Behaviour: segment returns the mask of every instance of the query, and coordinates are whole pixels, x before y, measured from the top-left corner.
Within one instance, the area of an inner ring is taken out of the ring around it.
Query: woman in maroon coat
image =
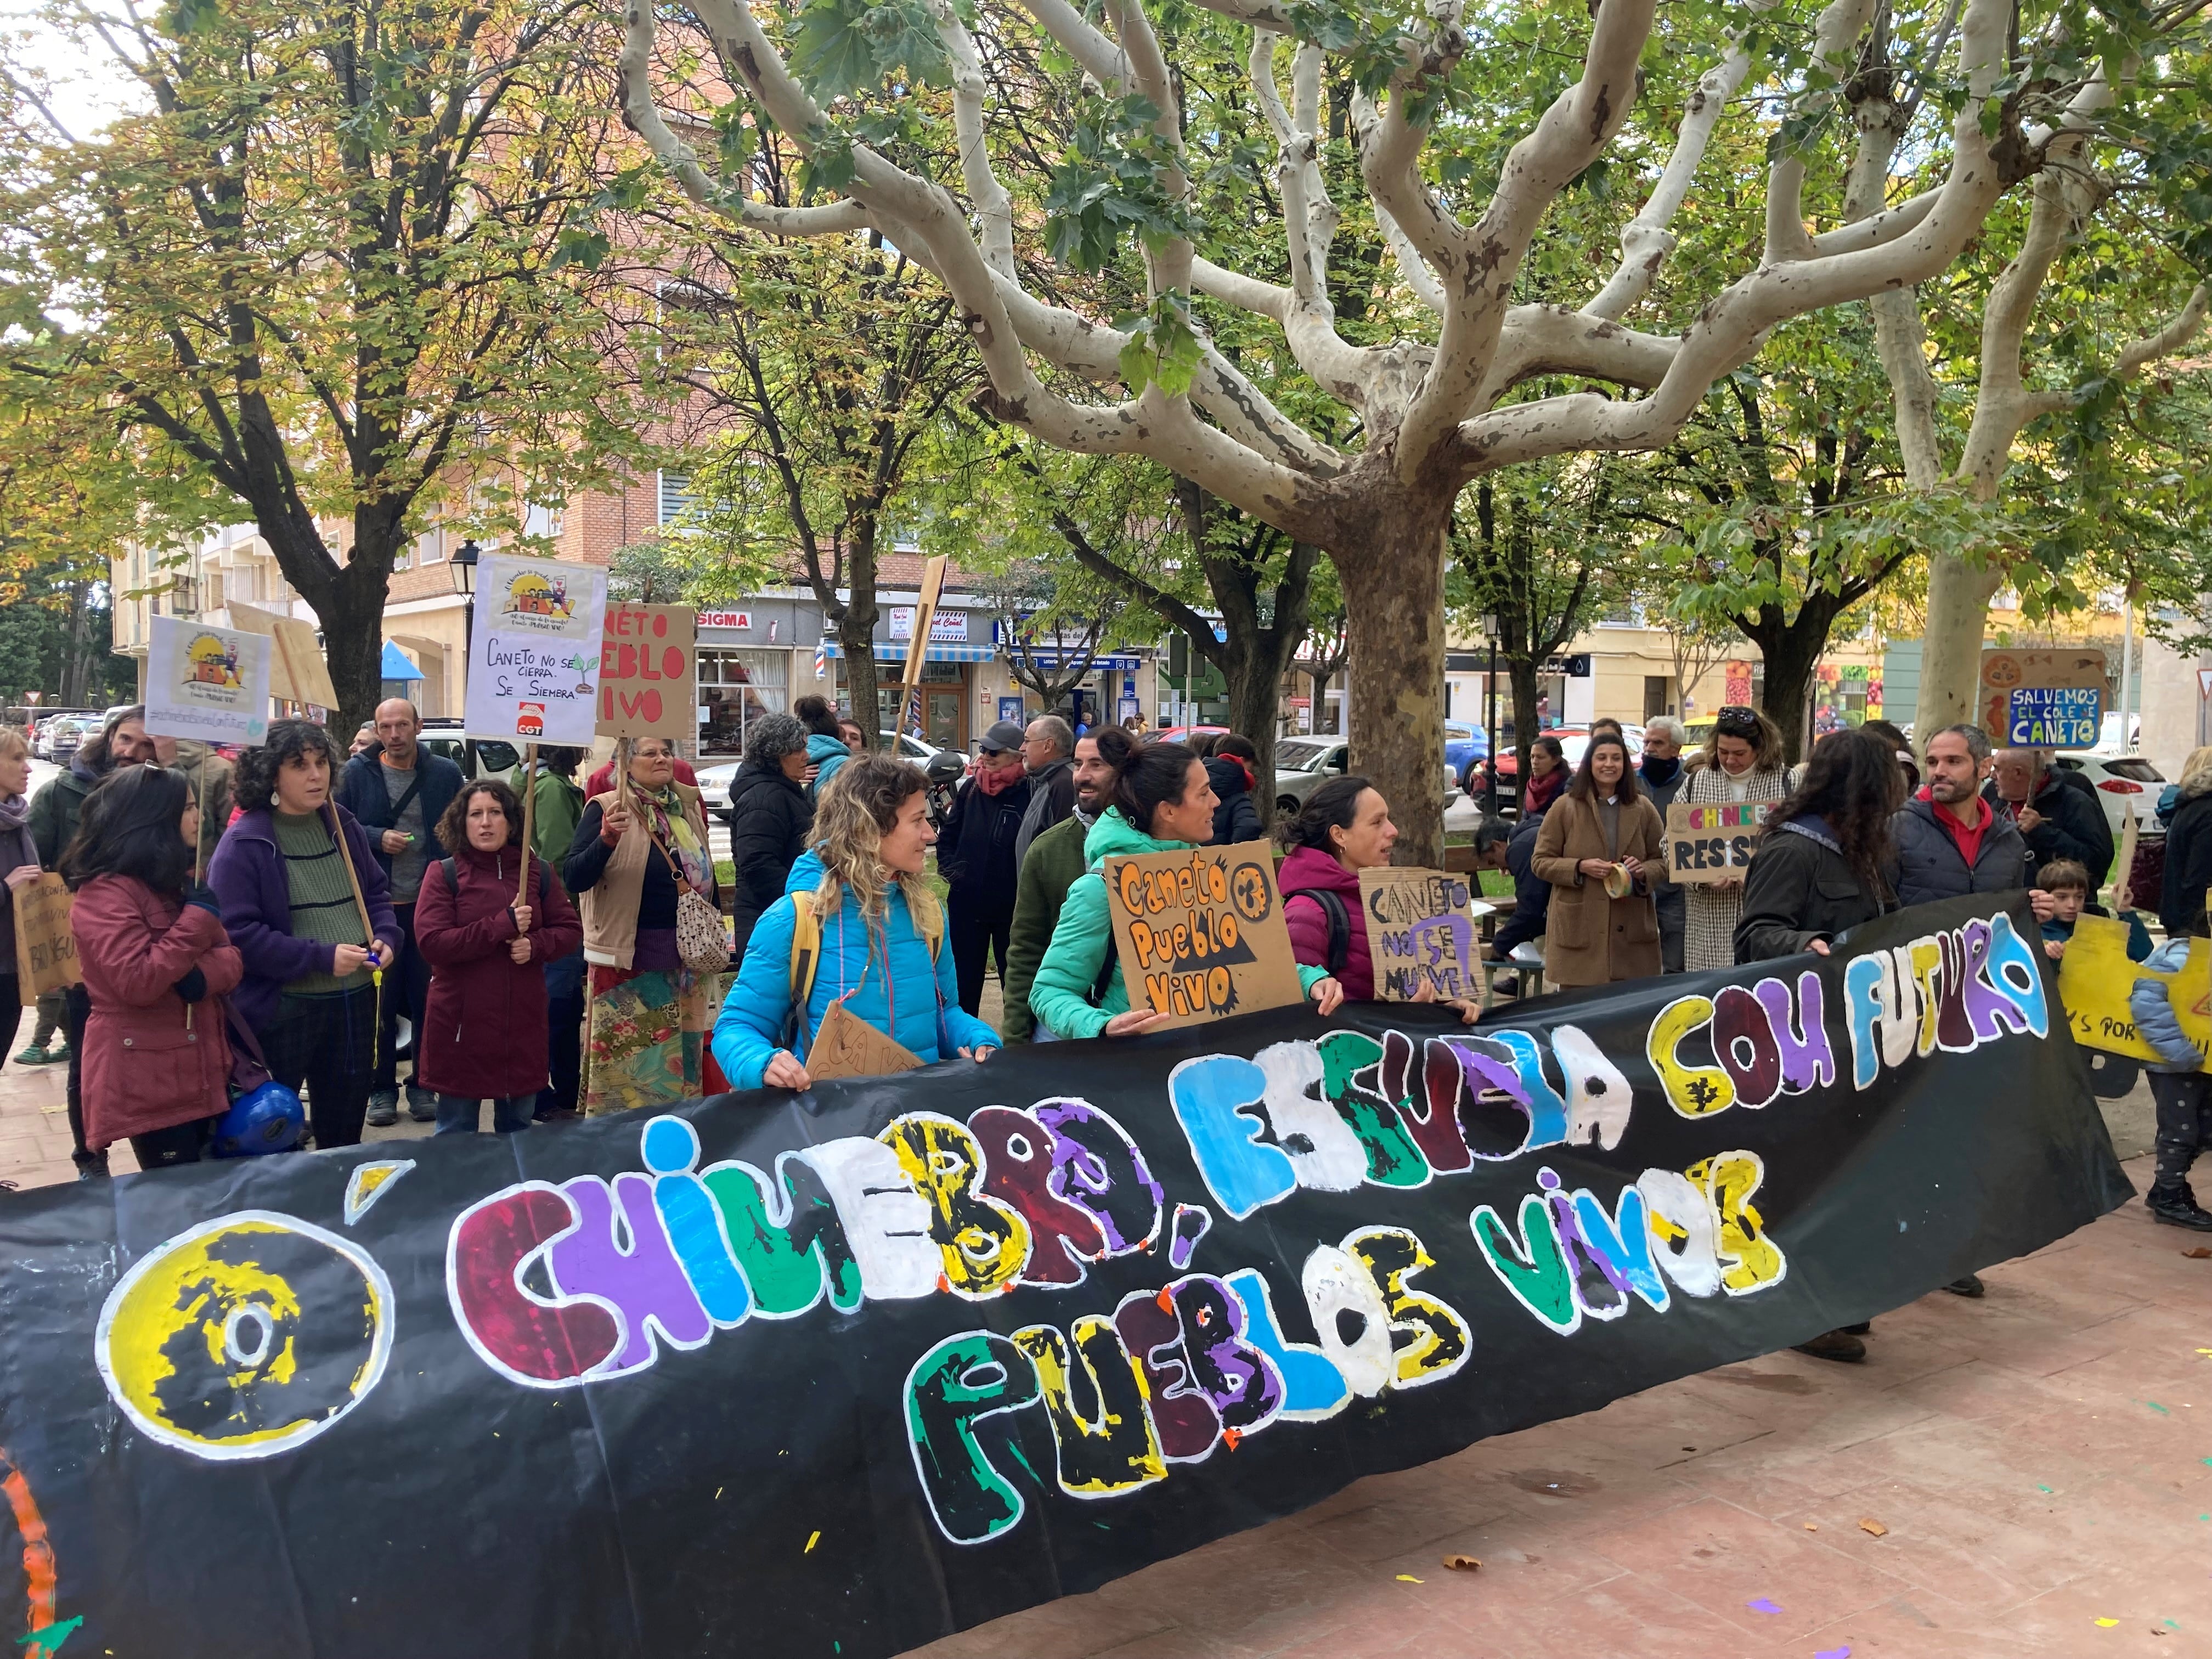
[[[416,903],[417,945],[433,969],[423,1030],[416,1040],[416,1080],[436,1094],[436,1134],[477,1132],[483,1100],[494,1101],[494,1128],[504,1133],[528,1127],[548,1076],[548,1006],[544,966],[580,948],[581,921],[553,868],[543,860],[531,860],[529,902],[518,901],[522,853],[522,806],[507,783],[487,779],[466,786],[442,814],[434,832],[450,855],[426,871]]]
[[[240,951],[229,943],[213,892],[192,878],[200,815],[183,776],[154,766],[120,767],[88,794],[76,836],[60,858],[60,870],[75,893],[72,919],[84,984],[91,1002],[81,1064],[86,1144],[97,1152],[127,1136],[142,1170],[199,1161],[214,1121],[228,1109],[230,1059],[219,997],[238,986],[244,972]]]

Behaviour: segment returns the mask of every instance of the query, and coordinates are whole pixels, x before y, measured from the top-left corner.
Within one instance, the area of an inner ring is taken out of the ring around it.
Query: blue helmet
[[[216,1126],[212,1151],[216,1158],[240,1158],[289,1151],[298,1146],[307,1117],[301,1098],[291,1089],[273,1080],[263,1083],[234,1100]]]

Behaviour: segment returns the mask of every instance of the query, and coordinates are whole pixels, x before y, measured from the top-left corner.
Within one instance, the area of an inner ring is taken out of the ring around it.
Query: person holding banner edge
[[[264,745],[244,751],[236,766],[234,790],[242,814],[220,842],[207,873],[232,941],[240,950],[246,972],[232,1003],[237,1016],[258,1039],[272,1078],[306,1097],[316,1147],[358,1145],[374,1073],[381,975],[397,957],[400,933],[386,878],[362,824],[330,797],[340,751],[323,727],[305,720],[272,720]]]
[[[215,1123],[228,1108],[229,1046],[221,997],[238,986],[245,972],[240,952],[228,939],[214,893],[194,876],[201,811],[183,777],[152,766],[119,770],[88,796],[76,835],[62,857],[62,872],[76,894],[71,919],[91,1010],[85,1029],[83,1090],[88,1143],[100,1151],[127,1137],[142,1170],[200,1161]]]
[[[1071,887],[1030,989],[1030,1006],[1036,1018],[1062,1039],[1140,1034],[1172,1016],[1132,1006],[1116,950],[1103,868],[1107,858],[1194,849],[1210,842],[1217,799],[1203,762],[1185,745],[1155,742],[1136,748],[1115,781],[1112,804],[1085,838],[1087,870]],[[1297,969],[1301,987],[1322,1014],[1333,1013],[1343,1000],[1343,988],[1323,968],[1301,963]]]
[[[813,846],[793,865],[784,895],[763,914],[752,932],[744,960],[714,1024],[713,1053],[734,1091],[769,1086],[804,1091],[813,1081],[804,1060],[833,1008],[840,1007],[926,1064],[956,1056],[981,1061],[1000,1046],[997,1032],[960,1006],[943,909],[922,873],[936,835],[927,818],[925,781],[918,770],[892,755],[872,754],[851,760],[818,796]],[[810,953],[801,944],[799,905],[809,907],[817,949]]]

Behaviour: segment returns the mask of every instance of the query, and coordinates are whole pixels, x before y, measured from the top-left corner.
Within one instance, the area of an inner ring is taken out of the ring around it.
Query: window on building
[[[745,728],[763,714],[788,711],[788,655],[787,652],[708,647],[698,651],[698,696],[708,713],[700,726],[701,754],[742,754]]]
[[[563,520],[562,509],[558,507],[532,503],[526,508],[524,528],[526,535],[550,538],[557,538],[562,534]],[[664,502],[668,475],[663,474]],[[666,510],[664,504],[663,519],[665,522]]]
[[[666,526],[678,517],[691,502],[690,475],[665,471],[659,472],[658,520],[660,525]]]

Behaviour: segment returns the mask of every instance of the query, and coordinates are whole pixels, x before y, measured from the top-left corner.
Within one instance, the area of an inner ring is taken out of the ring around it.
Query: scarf
[[[995,798],[1026,775],[1024,769],[1017,767],[998,768],[979,767],[973,775],[973,781],[986,797]]]
[[[1553,771],[1540,777],[1532,776],[1528,781],[1525,793],[1525,809],[1530,811],[1545,810],[1559,794],[1565,786],[1569,775],[1568,769],[1563,764],[1554,766]]]
[[[21,830],[26,827],[29,803],[27,796],[16,795],[0,799],[0,835],[9,834]]]
[[[1079,823],[1086,831],[1097,823],[1100,814],[1085,811],[1079,797],[1072,807],[1072,814]]]
[[[634,784],[632,792],[647,813],[648,832],[671,851],[686,882],[696,891],[708,891],[710,872],[706,854],[672,786],[660,791],[650,791]]]
[[[1673,780],[1680,771],[1681,763],[1679,757],[1662,760],[1647,755],[1641,761],[1639,770],[1647,783],[1662,787]]]

